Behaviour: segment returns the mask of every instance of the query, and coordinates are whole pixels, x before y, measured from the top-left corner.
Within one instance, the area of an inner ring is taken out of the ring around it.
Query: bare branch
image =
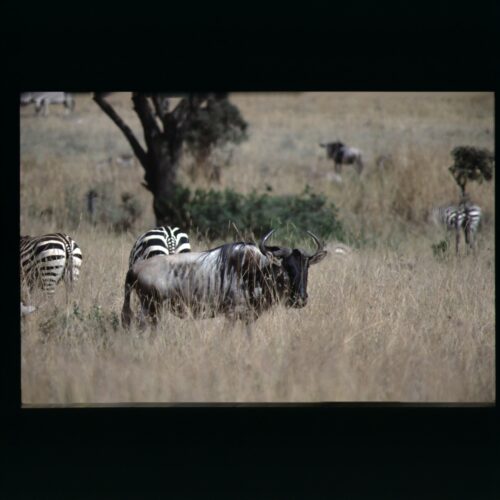
[[[125,136],[142,166],[147,170],[147,155],[130,128],[121,118],[110,104],[104,99],[104,95],[101,93],[94,93],[93,99],[118,127]]]
[[[169,110],[169,101],[168,97],[164,94],[157,93],[153,93],[151,97],[154,105],[156,114],[159,119],[163,122],[165,117]]]
[[[190,110],[188,98],[183,97],[171,113],[171,115],[177,123],[182,124],[185,120]]]

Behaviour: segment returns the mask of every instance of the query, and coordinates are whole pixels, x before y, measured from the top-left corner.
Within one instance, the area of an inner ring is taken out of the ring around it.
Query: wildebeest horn
[[[266,255],[268,252],[265,247],[265,243],[270,237],[273,234],[274,230],[273,228],[272,230],[267,233],[261,240],[259,243],[259,250],[260,250],[262,254]]]
[[[311,258],[317,255],[322,251],[323,251],[325,246],[323,242],[322,244],[320,241],[312,232],[308,231],[306,232],[312,237],[315,242],[317,246],[317,248],[316,252],[312,255],[310,256]]]
[[[264,255],[269,256],[271,255],[275,257],[286,257],[291,253],[291,249],[284,247],[280,247],[272,251],[265,248],[265,243],[270,237],[274,233],[274,229],[265,235],[259,243],[259,249]]]

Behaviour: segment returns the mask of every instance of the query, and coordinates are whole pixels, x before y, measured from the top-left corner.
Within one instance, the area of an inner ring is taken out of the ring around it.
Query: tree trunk
[[[110,104],[104,99],[104,95],[96,93],[93,97],[95,101],[120,129],[128,141],[145,172],[143,186],[153,194],[153,209],[157,225],[181,225],[178,212],[175,206],[175,195],[177,187],[177,175],[185,134],[185,125],[188,114],[202,103],[202,96],[191,96],[187,98],[183,98],[173,111],[169,112],[168,100],[166,96],[154,93],[151,97],[154,109],[150,105],[147,95],[142,93],[133,93],[132,98],[134,109],[138,116],[143,128],[146,151],[140,144],[131,130],[119,116]],[[158,119],[163,124],[163,130],[159,127]]]

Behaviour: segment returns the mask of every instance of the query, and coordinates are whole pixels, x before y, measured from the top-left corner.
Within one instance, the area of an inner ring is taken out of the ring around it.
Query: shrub
[[[180,223],[188,229],[197,231],[210,240],[234,237],[234,227],[241,233],[241,238],[260,237],[271,229],[286,226],[289,238],[309,230],[324,239],[334,238],[340,241],[346,241],[347,235],[342,224],[338,219],[337,210],[333,203],[327,203],[325,196],[312,193],[308,187],[299,195],[288,195],[274,196],[268,192],[260,194],[255,192],[245,195],[229,189],[221,191],[197,189],[193,194],[186,188],[178,187],[173,203]]]
[[[431,246],[433,253],[434,257],[438,260],[442,260],[446,258],[448,255],[449,245],[447,240],[441,240],[439,243],[433,244]]]

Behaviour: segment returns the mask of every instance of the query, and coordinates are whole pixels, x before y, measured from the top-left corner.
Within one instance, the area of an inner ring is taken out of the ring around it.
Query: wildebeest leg
[[[342,164],[340,163],[335,162],[334,167],[334,169],[337,174],[341,174],[342,168]]]
[[[148,312],[151,323],[151,324],[155,330],[156,329],[158,321],[158,312],[159,314],[158,301],[154,298],[150,298],[148,306]]]
[[[138,317],[138,325],[140,330],[144,330],[147,326],[146,317],[149,313],[149,309],[148,298],[146,297],[141,297],[140,300],[140,309]]]
[[[361,158],[357,158],[355,163],[355,167],[358,175],[360,175],[363,169],[363,164]]]

